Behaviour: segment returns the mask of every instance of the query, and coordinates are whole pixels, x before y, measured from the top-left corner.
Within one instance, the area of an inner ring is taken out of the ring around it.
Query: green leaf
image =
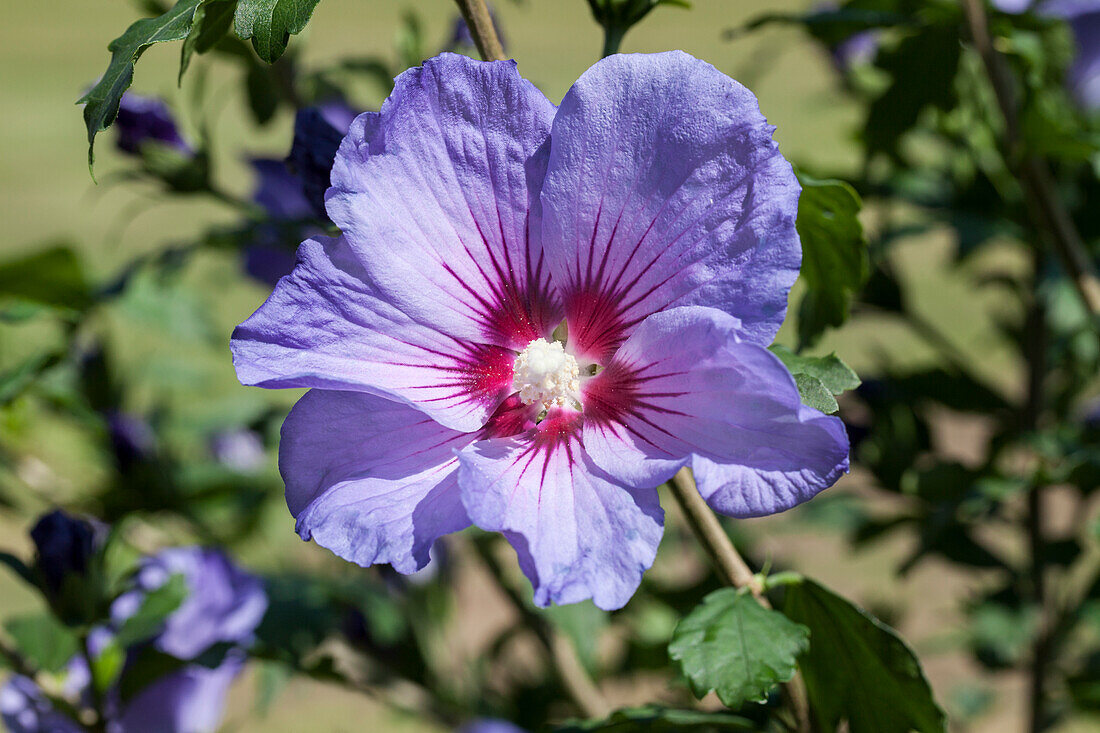
[[[268,72],[269,68],[251,58],[246,75],[246,88],[248,105],[253,117],[258,125],[266,125],[274,116],[278,109],[279,97],[275,84]]]
[[[126,657],[126,649],[117,643],[117,639],[112,639],[98,654],[93,661],[91,669],[93,685],[101,694],[113,687],[122,672]]]
[[[833,414],[839,411],[839,405],[833,395],[819,379],[811,375],[801,373],[793,375],[799,392],[801,401],[804,405],[814,408],[826,414]]]
[[[177,574],[170,577],[165,584],[146,594],[138,610],[123,622],[115,638],[117,644],[125,648],[152,637],[161,629],[166,618],[181,605],[188,593],[186,581],[182,575]]]
[[[275,700],[284,689],[292,677],[293,670],[287,665],[277,662],[259,660],[252,662],[256,670],[255,675],[256,682],[255,709],[257,716],[262,719],[267,717]]]
[[[570,721],[554,729],[555,733],[670,733],[718,733],[724,731],[759,731],[759,726],[750,720],[730,714],[689,710],[678,710],[652,706],[622,709],[614,712],[606,719],[593,721]]]
[[[230,31],[237,5],[237,0],[204,0],[195,11],[191,29],[184,41],[181,52],[179,75],[180,83],[190,63],[192,56],[196,53],[203,54],[214,48],[223,37]]]
[[[61,360],[61,356],[56,353],[47,353],[32,356],[10,369],[0,373],[0,405],[8,404],[23,394],[25,390],[34,384],[36,379],[48,369],[58,364]]]
[[[774,345],[769,348],[784,364],[793,375],[804,374],[817,378],[831,394],[836,395],[860,387],[861,381],[857,374],[834,353],[824,356],[806,356],[797,354],[780,345]]]
[[[243,40],[251,39],[255,51],[265,62],[274,63],[286,49],[290,35],[300,33],[308,22],[316,5],[321,0],[239,0],[235,14],[234,23],[236,34]]]
[[[856,191],[847,183],[837,180],[819,180],[800,173],[799,178],[803,188],[799,202],[797,225],[803,251],[801,278],[807,290],[799,309],[798,334],[802,346],[812,345],[827,328],[841,325],[848,318],[850,301],[866,281],[870,269],[865,238],[858,216],[862,203]]]
[[[946,722],[944,714],[934,701],[931,690],[914,653],[894,631],[871,615],[811,580],[788,587],[784,608],[786,616],[809,627],[811,635],[810,650],[801,658],[801,667],[813,709],[823,730],[834,730],[842,720],[847,720],[850,733],[906,733],[911,730],[927,733],[945,730]]]
[[[79,311],[85,309],[93,303],[93,297],[80,260],[72,249],[62,244],[24,257],[0,263],[0,298],[13,298],[53,307]]]
[[[3,626],[15,642],[16,647],[32,666],[45,672],[59,672],[79,651],[79,640],[76,634],[51,615],[46,613],[8,619]]]
[[[799,390],[803,403],[828,414],[838,411],[838,406],[834,397],[859,386],[861,381],[854,371],[833,353],[822,357],[805,356],[799,355],[780,345],[773,345],[770,349],[784,364],[794,377]]]
[[[121,702],[126,703],[157,680],[167,675],[178,671],[190,663],[159,651],[152,645],[145,645],[137,649],[123,669],[117,685],[118,694]]]
[[[121,97],[131,84],[135,64],[146,48],[155,43],[183,40],[191,31],[196,8],[202,0],[179,0],[172,8],[157,17],[138,20],[127,29],[124,34],[111,42],[108,47],[112,57],[107,70],[93,88],[76,102],[85,104],[83,115],[87,127],[89,146],[88,160],[90,170],[94,163],[94,143],[96,135],[113,123],[117,115]]]
[[[809,631],[778,612],[764,608],[750,593],[724,588],[711,593],[680,622],[669,645],[670,656],[678,662],[695,695],[701,699],[713,689],[725,705],[737,709],[747,702],[764,702],[773,685],[791,680],[796,670],[796,657],[807,649]]]

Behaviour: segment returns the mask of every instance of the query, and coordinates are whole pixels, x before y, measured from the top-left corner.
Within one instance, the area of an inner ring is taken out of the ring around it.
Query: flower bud
[[[98,555],[106,540],[106,527],[98,522],[69,515],[59,509],[41,517],[29,533],[36,546],[35,566],[41,578],[43,592],[59,618],[69,624],[93,619],[96,612],[96,606],[101,595],[96,587],[99,581]]]
[[[182,137],[168,107],[162,100],[126,92],[121,99],[118,113],[114,126],[117,131],[117,147],[127,153],[138,154],[145,143],[154,142],[164,145],[186,154],[192,154],[193,150]]]

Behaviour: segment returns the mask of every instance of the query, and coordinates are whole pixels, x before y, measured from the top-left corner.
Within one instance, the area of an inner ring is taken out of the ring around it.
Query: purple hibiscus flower
[[[162,100],[127,92],[121,98],[117,117],[113,125],[117,131],[117,147],[126,153],[137,154],[145,142],[154,142],[174,148],[185,154],[193,154],[193,149],[182,137],[166,103]]]
[[[280,464],[299,534],[358,564],[388,563],[405,574],[426,565],[433,540],[470,524],[506,535],[541,605],[591,599],[602,609],[622,607],[655,557],[664,522],[655,487],[690,465],[710,506],[728,515],[753,516],[786,510],[832,484],[848,467],[848,444],[841,421],[801,405],[794,380],[767,348],[785,316],[787,293],[798,274],[802,252],[794,225],[800,188],[751,92],[714,68],[682,52],[607,57],[582,74],[557,109],[508,62],[485,63],[446,53],[402,74],[380,113],[358,116],[338,153],[325,203],[343,237],[303,242],[294,270],[233,336],[234,363],[242,383],[272,388],[310,387],[283,424]]]
[[[212,668],[193,662],[154,680],[123,704],[114,690],[106,695],[109,733],[209,733],[220,726],[227,691],[247,660],[242,646],[249,643],[266,610],[267,600],[260,580],[235,567],[221,552],[199,548],[177,548],[164,551],[144,562],[135,579],[135,589],[118,598],[110,611],[117,626],[137,610],[145,594],[165,583],[172,574],[183,574],[189,595],[167,619],[164,627],[151,642],[154,648],[188,662],[220,642],[232,645],[220,663]],[[27,677],[15,676],[0,691],[0,715],[12,733],[66,733],[85,729],[55,710],[34,682]],[[69,663],[64,689],[67,698],[88,698],[89,670],[82,657]],[[103,627],[92,634],[93,655],[106,646],[114,632]]]
[[[191,547],[167,549],[144,561],[134,580],[135,589],[118,598],[112,608],[112,619],[118,624],[136,612],[146,594],[162,586],[173,575],[183,575],[188,588],[187,598],[169,617],[154,643],[157,648],[179,659],[193,659],[215,644],[222,642],[246,644],[262,619],[267,607],[267,598],[260,580],[237,567],[219,550]]]

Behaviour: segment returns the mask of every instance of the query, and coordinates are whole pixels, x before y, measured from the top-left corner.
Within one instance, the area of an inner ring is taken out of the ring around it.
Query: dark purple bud
[[[87,572],[94,556],[105,540],[106,532],[104,525],[70,515],[60,510],[56,510],[41,517],[29,533],[36,547],[36,564],[43,577],[48,594],[56,595],[60,592],[67,577],[72,576],[83,577]]]
[[[172,147],[184,153],[193,153],[192,149],[182,137],[167,105],[160,99],[145,97],[131,93],[126,93],[122,97],[114,126],[117,131],[117,147],[127,153],[137,154],[144,143],[151,141]]]
[[[274,287],[281,277],[290,273],[296,263],[296,256],[293,247],[276,243],[258,243],[246,248],[244,255],[244,271],[253,278]]]
[[[257,185],[252,199],[267,212],[269,220],[253,229],[251,241],[244,249],[244,269],[252,277],[273,286],[282,276],[288,274],[294,266],[296,246],[304,239],[319,232],[318,228],[304,223],[317,215],[305,196],[301,179],[292,173],[284,161],[271,159],[252,159],[251,164],[257,176]]]
[[[328,217],[324,205],[324,195],[330,184],[330,175],[337,150],[354,116],[350,109],[338,103],[333,103],[320,107],[310,107],[299,110],[295,119],[294,139],[287,163],[300,179],[304,196],[311,206],[315,216],[327,221]]]
[[[284,161],[273,159],[254,159],[250,161],[257,177],[257,185],[252,199],[267,212],[269,218],[278,221],[292,221],[313,217],[313,209],[304,195],[301,179],[291,172]]]

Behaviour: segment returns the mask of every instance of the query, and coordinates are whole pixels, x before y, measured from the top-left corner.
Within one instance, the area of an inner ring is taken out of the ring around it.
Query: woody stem
[[[455,0],[466,22],[467,26],[480,54],[485,61],[504,60],[505,56],[502,45],[484,0]]]
[[[738,589],[747,588],[764,608],[772,608],[764,593],[763,584],[740,555],[713,512],[697,489],[693,476],[685,467],[675,475],[670,483],[673,494],[687,521],[700,544],[713,563],[724,583]],[[805,689],[800,675],[796,674],[794,678],[783,686],[784,695],[789,702],[799,733],[808,733],[812,730],[809,715],[809,707]]]

